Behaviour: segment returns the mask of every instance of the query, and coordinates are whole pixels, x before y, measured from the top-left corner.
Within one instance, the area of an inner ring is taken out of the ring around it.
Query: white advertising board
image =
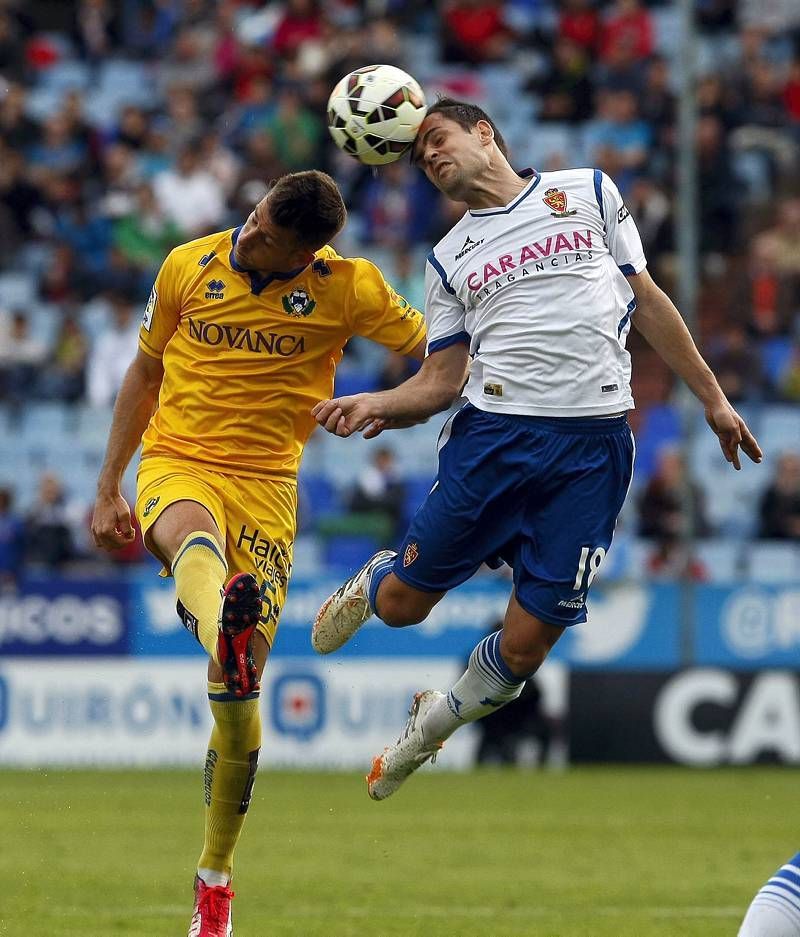
[[[77,661],[17,658],[0,661],[0,764],[33,766],[52,765],[134,766],[202,765],[211,725],[207,702],[204,663],[195,659],[97,659]],[[261,694],[264,731],[261,764],[267,766],[367,769],[372,756],[399,735],[411,699],[415,691],[431,687],[447,689],[459,674],[462,663],[441,658],[348,660],[296,658],[277,658],[268,666]],[[564,712],[567,680],[562,666],[552,663],[541,670],[545,707],[552,712]],[[444,768],[459,769],[471,765],[475,740],[468,728],[450,739],[438,762]]]

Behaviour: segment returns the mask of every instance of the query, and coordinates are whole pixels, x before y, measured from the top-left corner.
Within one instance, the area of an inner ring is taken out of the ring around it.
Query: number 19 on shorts
[[[573,588],[576,591],[589,588],[596,574],[606,555],[606,549],[602,547],[598,547],[594,550],[590,547],[584,546],[581,550],[576,576]]]

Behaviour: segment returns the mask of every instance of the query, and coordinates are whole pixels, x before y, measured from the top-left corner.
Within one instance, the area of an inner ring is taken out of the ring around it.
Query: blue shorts
[[[406,584],[426,592],[447,591],[469,579],[483,563],[496,567],[506,561],[513,569],[516,598],[524,609],[547,623],[567,625],[585,622],[587,590],[612,541],[616,521],[627,494],[633,470],[634,441],[625,416],[606,418],[550,418],[506,415],[484,412],[467,403],[444,425],[439,442],[439,469],[434,487],[416,513],[398,553],[393,572]]]

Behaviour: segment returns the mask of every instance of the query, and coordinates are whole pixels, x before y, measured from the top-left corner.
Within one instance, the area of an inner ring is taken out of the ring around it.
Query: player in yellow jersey
[[[310,412],[317,401],[331,397],[334,373],[347,340],[360,334],[398,352],[422,359],[426,341],[423,316],[390,288],[377,268],[365,259],[340,257],[327,243],[341,230],[347,214],[335,181],[322,172],[308,171],[280,178],[241,226],[181,245],[168,255],[158,275],[144,313],[137,356],[130,365],[116,403],[105,460],[100,474],[92,527],[95,543],[109,550],[123,546],[134,536],[129,507],[120,493],[120,478],[141,441],[142,451],[137,483],[136,511],[146,546],[175,578],[178,612],[185,626],[209,653],[208,690],[214,724],[205,766],[206,831],[195,884],[196,899],[189,937],[227,937],[230,933],[230,883],[233,853],[251,797],[261,739],[258,684],[276,631],[291,571],[296,509],[296,476],[304,445],[316,423]]]

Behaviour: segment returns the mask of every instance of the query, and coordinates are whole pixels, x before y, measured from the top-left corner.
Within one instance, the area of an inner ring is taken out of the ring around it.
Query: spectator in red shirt
[[[796,58],[791,64],[787,82],[783,90],[783,101],[787,112],[791,120],[800,123],[800,58]]]
[[[315,0],[288,0],[286,11],[277,26],[272,43],[275,52],[282,57],[287,57],[293,55],[301,44],[307,41],[320,39],[323,32],[322,15]]]
[[[593,53],[599,44],[601,25],[599,14],[593,6],[593,0],[563,0],[563,7],[559,16],[558,31],[558,38],[567,39],[581,47],[589,53]]]
[[[456,0],[446,7],[443,17],[444,57],[446,61],[454,62],[477,63],[503,60],[509,51],[511,34],[503,19],[503,4],[489,0]]]
[[[621,45],[638,60],[646,59],[653,53],[653,30],[651,18],[647,10],[641,7],[638,0],[616,0],[605,21],[602,28],[600,46],[600,54],[603,61],[614,58],[617,47]]]

